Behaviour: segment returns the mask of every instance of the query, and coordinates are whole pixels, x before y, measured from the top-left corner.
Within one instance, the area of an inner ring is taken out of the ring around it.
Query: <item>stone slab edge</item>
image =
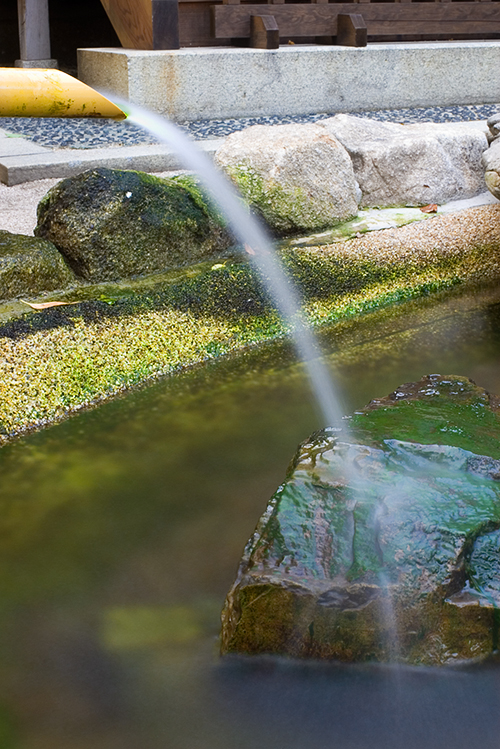
[[[88,169],[103,167],[119,169],[130,169],[151,172],[161,172],[184,168],[176,153],[166,146],[158,145],[135,146],[99,148],[84,150],[71,149],[63,150],[51,150],[47,149],[43,152],[22,155],[0,156],[0,181],[10,186],[37,180],[51,178],[64,178],[78,174]],[[223,139],[215,139],[198,142],[197,146],[209,156],[213,156]]]
[[[171,51],[148,51],[113,48],[79,49],[78,54],[79,78],[89,85],[111,95],[116,95],[178,121],[273,115],[308,114],[318,112],[352,112],[378,109],[492,103],[497,101],[500,88],[500,40],[479,42],[427,42],[371,44],[364,48],[335,46],[287,45],[275,50],[228,48],[189,48]]]

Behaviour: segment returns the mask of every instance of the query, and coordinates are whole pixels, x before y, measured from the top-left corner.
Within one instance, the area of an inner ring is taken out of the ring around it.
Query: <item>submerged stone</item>
[[[500,401],[463,377],[431,375],[371,404],[352,418],[350,436],[326,429],[300,447],[284,484],[276,491],[247,546],[235,583],[228,595],[223,615],[222,652],[272,653],[350,661],[393,661],[437,665],[489,655],[498,648],[500,585]]]
[[[195,180],[189,177],[181,177],[167,180],[140,172],[99,168],[62,181],[52,188],[38,205],[38,224],[34,233],[53,242],[79,276],[86,280],[95,282],[125,278],[161,272],[205,260],[224,256],[232,242],[221,219],[205,200]]]
[[[7,231],[0,231],[0,300],[12,299],[21,296],[32,296],[45,291],[61,290],[67,287],[76,280],[74,275],[66,264],[62,256],[51,242],[29,236],[11,233]]]

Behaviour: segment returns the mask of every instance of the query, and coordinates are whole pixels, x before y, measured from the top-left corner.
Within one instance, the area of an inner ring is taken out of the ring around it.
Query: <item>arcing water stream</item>
[[[175,150],[186,168],[195,172],[209,195],[217,205],[226,219],[234,235],[244,247],[257,267],[265,284],[279,311],[291,327],[297,352],[305,365],[314,395],[322,413],[324,426],[334,427],[340,423],[343,413],[329,373],[322,360],[318,345],[312,332],[302,319],[298,294],[285,274],[273,250],[271,240],[256,218],[252,216],[228,181],[213,165],[207,156],[197,148],[195,143],[170,121],[130,103],[117,101],[128,112],[130,120],[150,132]]]
[[[302,318],[298,294],[292,283],[287,277],[273,248],[271,239],[255,217],[251,214],[229,182],[187,136],[169,121],[134,105],[126,104],[130,120],[150,132],[173,148],[179,156],[187,169],[194,171],[207,191],[208,195],[218,206],[233,232],[255,264],[270,295],[284,319],[290,325],[294,343],[298,354],[306,370],[315,400],[321,411],[324,426],[336,431],[340,427],[342,415],[339,398],[336,392],[329,372],[321,356],[315,336]],[[396,621],[393,609],[390,587],[385,576],[380,575],[380,584],[386,604],[383,616],[393,629],[393,659],[398,660]],[[345,474],[348,484],[352,487],[354,478],[359,478],[355,464],[351,459],[345,462]],[[350,441],[344,421],[343,441]],[[362,481],[359,491],[363,492],[366,484]]]

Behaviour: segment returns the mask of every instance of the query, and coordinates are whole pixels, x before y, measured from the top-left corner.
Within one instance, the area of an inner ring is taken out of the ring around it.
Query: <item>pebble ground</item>
[[[29,139],[41,145],[54,148],[89,149],[98,147],[158,143],[156,139],[137,126],[125,120],[121,122],[85,119],[66,120],[55,118],[5,118],[0,118],[0,128],[6,131]],[[480,120],[485,120],[500,109],[500,104],[483,104],[479,105],[460,105],[449,107],[429,107],[361,112],[354,114],[379,120],[402,123],[432,122],[450,122]],[[196,140],[224,137],[231,133],[256,124],[282,124],[316,122],[332,116],[338,112],[329,112],[304,115],[274,116],[218,120],[202,120],[195,122],[183,122],[177,123]]]

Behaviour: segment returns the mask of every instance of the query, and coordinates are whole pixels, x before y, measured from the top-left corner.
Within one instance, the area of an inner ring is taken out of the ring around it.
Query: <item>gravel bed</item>
[[[0,129],[28,139],[41,145],[53,148],[88,149],[111,146],[150,144],[158,143],[158,140],[131,122],[125,121],[117,122],[109,120],[40,118],[0,118]],[[426,121],[445,122],[484,120],[500,109],[500,104],[485,104],[481,105],[459,105],[448,107],[433,107],[370,111],[355,114],[383,121],[403,123],[413,123]],[[207,120],[179,123],[180,127],[198,140],[222,137],[255,124],[282,124],[315,122],[333,116],[336,112],[305,115],[273,116],[218,120]]]
[[[500,204],[495,204],[469,208],[456,213],[433,217],[426,221],[369,233],[345,243],[320,248],[325,254],[334,253],[359,259],[365,257],[377,262],[397,264],[408,262],[418,267],[426,265],[431,261],[445,266],[447,262],[459,258],[470,263],[474,270],[471,275],[489,281],[499,276],[500,270],[499,258],[500,242]],[[478,264],[476,251],[485,253],[483,259]],[[485,248],[490,248],[491,252],[484,252]]]

